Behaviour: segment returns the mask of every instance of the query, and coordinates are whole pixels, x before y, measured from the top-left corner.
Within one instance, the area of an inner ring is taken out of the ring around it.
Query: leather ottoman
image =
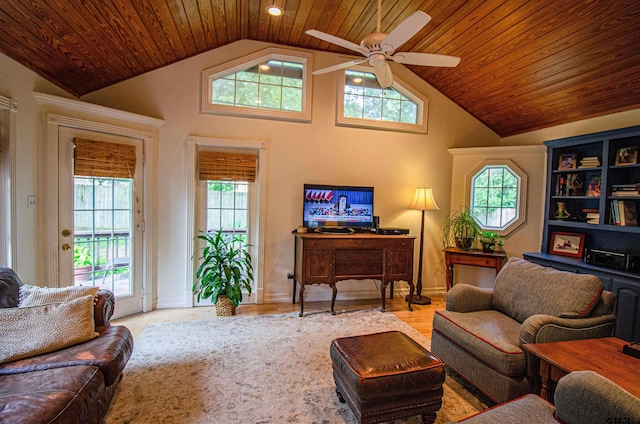
[[[347,402],[360,423],[376,423],[420,414],[424,423],[433,423],[442,404],[443,385],[445,378],[443,363],[436,357],[405,334],[398,331],[386,332],[334,339],[331,344],[330,351],[337,396],[341,402]]]

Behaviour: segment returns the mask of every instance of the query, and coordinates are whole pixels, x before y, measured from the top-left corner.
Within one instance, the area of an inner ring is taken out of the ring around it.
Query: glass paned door
[[[74,285],[92,285],[111,290],[118,297],[132,295],[133,289],[131,284],[130,269],[132,258],[133,196],[132,179],[126,179],[83,177],[74,177]]]

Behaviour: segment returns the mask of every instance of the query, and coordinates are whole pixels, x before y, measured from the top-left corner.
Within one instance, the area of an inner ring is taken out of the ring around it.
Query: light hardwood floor
[[[137,314],[110,321],[114,325],[123,325],[129,328],[135,338],[139,338],[147,324],[162,322],[207,319],[215,317],[215,307],[196,307],[194,308],[159,309],[146,313]],[[406,302],[403,295],[397,295],[392,299],[386,299],[387,310],[415,328],[430,339],[432,330],[432,323],[434,312],[439,309],[444,309],[445,305],[444,295],[431,296],[432,303],[428,305],[413,305],[414,311],[408,311]],[[254,305],[241,305],[237,310],[237,315],[241,316],[290,313],[299,311],[300,307],[298,303],[294,304],[290,303],[285,303]],[[335,312],[350,310],[380,308],[380,299],[371,299],[369,300],[345,301],[336,301]],[[305,302],[305,315],[317,313],[330,313],[330,302],[326,302]]]

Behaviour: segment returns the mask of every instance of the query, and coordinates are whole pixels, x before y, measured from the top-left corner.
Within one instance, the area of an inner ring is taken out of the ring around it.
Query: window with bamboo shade
[[[136,149],[134,145],[116,143],[90,140],[78,138],[74,138],[74,175],[92,177],[115,178],[133,178],[135,172],[136,162]]]
[[[199,151],[199,180],[225,180],[234,181],[255,182],[257,170],[257,155],[254,153],[237,153],[210,151]]]

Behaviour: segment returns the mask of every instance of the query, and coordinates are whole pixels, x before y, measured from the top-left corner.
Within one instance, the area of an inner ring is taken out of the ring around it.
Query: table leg
[[[450,290],[453,284],[453,264],[451,263],[446,263],[446,291]]]
[[[335,282],[333,283],[331,283],[330,286],[332,290],[331,309],[331,314],[334,315],[335,315],[334,304],[335,306],[335,301],[337,293],[337,288]]]
[[[554,397],[556,382],[548,378],[543,377],[541,383],[541,390],[540,397],[546,400],[551,403],[554,403]]]
[[[300,291],[299,295],[300,301],[300,312],[299,316],[301,317],[303,316],[304,308],[304,294],[305,284],[300,284]]]
[[[409,289],[409,295],[407,299],[408,306],[408,310],[413,312],[412,301],[415,289],[414,283],[412,281],[408,281]]]
[[[386,310],[386,290],[388,283],[387,284],[384,280],[381,285],[381,312],[385,312]]]

